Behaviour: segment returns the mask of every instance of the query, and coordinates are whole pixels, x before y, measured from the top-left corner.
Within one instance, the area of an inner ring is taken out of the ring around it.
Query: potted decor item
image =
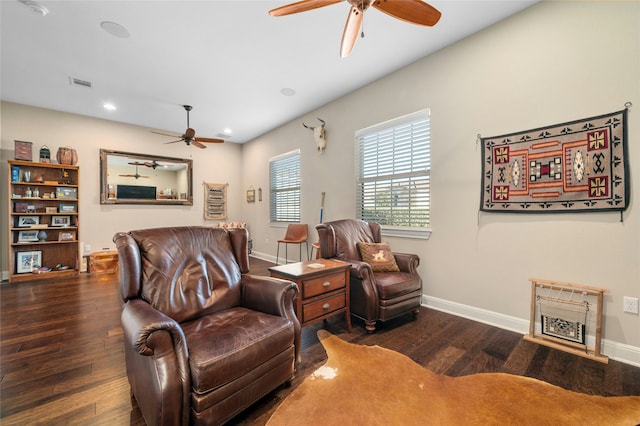
[[[78,159],[76,150],[72,148],[68,147],[60,147],[57,152],[56,157],[59,164],[66,165],[73,165],[77,164]]]

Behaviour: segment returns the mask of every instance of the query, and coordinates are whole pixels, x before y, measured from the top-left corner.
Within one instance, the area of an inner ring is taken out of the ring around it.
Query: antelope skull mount
[[[304,127],[313,131],[313,136],[315,140],[318,153],[322,153],[325,148],[327,143],[325,135],[325,121],[319,118],[318,119],[322,124],[319,126],[311,127],[313,126],[308,126],[303,122],[302,124]]]

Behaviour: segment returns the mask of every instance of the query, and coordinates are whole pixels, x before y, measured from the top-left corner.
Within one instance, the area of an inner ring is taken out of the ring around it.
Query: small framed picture
[[[59,206],[59,211],[62,213],[75,213],[76,211],[76,205],[74,204],[67,204],[61,203]]]
[[[38,216],[18,216],[18,221],[17,226],[20,227],[31,227],[32,225],[36,225],[40,224],[40,217]]]
[[[26,230],[22,231],[18,231],[18,242],[35,242],[39,241],[38,236],[38,230]]]
[[[70,216],[52,216],[51,221],[51,226],[56,227],[66,227],[70,226]]]
[[[17,273],[30,273],[35,270],[40,268],[42,264],[42,251],[30,251],[28,252],[18,252],[16,256],[16,261],[17,265],[16,269]]]
[[[58,240],[61,241],[75,241],[76,237],[76,232],[74,231],[61,231],[59,234]]]
[[[252,203],[255,202],[255,190],[253,189],[249,189],[251,190],[247,190],[247,201],[248,203]]]

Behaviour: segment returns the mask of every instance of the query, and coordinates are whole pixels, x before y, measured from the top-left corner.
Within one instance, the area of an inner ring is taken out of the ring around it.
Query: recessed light
[[[104,103],[103,105],[104,109],[108,110],[109,111],[114,111],[118,108],[112,103]]]
[[[223,131],[224,134],[228,135],[232,134],[232,130],[229,128],[225,128]]]
[[[284,88],[280,91],[282,95],[287,96],[293,96],[297,93],[296,92],[294,89],[290,88]]]
[[[116,37],[121,38],[129,38],[130,34],[128,30],[123,26],[117,23],[109,21],[104,21],[100,23],[101,28],[106,32]]]

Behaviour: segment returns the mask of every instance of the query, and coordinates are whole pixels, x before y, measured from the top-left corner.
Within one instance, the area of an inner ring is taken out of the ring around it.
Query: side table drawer
[[[302,318],[302,322],[307,322],[324,315],[346,307],[346,293],[339,293],[337,295],[311,303],[302,306],[303,313]]]
[[[345,276],[343,272],[338,274],[330,275],[309,280],[304,280],[302,283],[302,298],[305,299],[310,298],[325,293],[341,288],[345,287]]]

